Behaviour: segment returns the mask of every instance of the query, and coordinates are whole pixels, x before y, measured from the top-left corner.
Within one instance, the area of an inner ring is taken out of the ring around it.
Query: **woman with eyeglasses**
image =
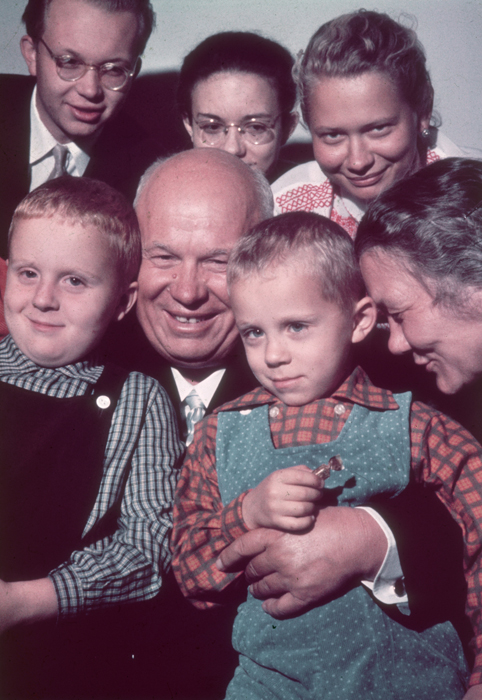
[[[178,90],[178,104],[185,126],[195,147],[212,147],[221,149],[236,155],[249,165],[269,176],[276,165],[281,146],[286,142],[297,124],[298,116],[293,111],[296,99],[296,88],[291,74],[293,60],[289,52],[279,44],[254,33],[246,32],[223,32],[208,37],[186,56],[181,69]]]
[[[463,151],[439,132],[432,117],[433,91],[423,48],[413,30],[403,26],[386,15],[372,11],[361,10],[335,18],[322,25],[313,36],[295,72],[303,117],[312,135],[315,160],[292,169],[273,184],[276,213],[297,210],[313,211],[339,222],[353,238],[360,220],[368,204],[392,184],[431,162],[449,156],[470,155],[468,151]]]

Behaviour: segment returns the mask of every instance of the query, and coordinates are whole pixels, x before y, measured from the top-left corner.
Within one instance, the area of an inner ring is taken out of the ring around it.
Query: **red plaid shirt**
[[[242,503],[247,491],[225,506],[221,501],[215,463],[217,411],[242,410],[270,403],[270,429],[275,448],[331,442],[339,435],[355,403],[374,410],[396,410],[398,406],[390,392],[373,386],[363,370],[358,367],[330,398],[321,399],[300,407],[288,406],[261,387],[223,406],[196,426],[195,434],[180,475],[174,507],[174,526],[171,543],[174,573],[183,592],[198,607],[210,607],[216,599],[216,593],[225,589],[239,574],[225,574],[216,568],[215,562],[221,551],[238,537],[248,531],[242,516]],[[434,485],[440,499],[450,511],[462,529],[465,543],[465,569],[468,586],[467,612],[475,632],[476,661],[470,684],[482,683],[482,569],[481,565],[482,527],[482,448],[466,430],[450,418],[419,402],[413,402],[410,415],[411,467],[417,479]]]

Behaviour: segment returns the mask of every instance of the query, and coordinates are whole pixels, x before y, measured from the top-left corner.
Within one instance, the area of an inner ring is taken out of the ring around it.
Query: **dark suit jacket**
[[[14,209],[29,190],[30,103],[35,81],[34,77],[17,75],[0,75],[0,257],[7,258],[7,235]],[[139,179],[148,166],[162,153],[162,146],[148,137],[139,124],[122,112],[106,124],[94,146],[85,176],[101,180],[111,185],[133,200]]]

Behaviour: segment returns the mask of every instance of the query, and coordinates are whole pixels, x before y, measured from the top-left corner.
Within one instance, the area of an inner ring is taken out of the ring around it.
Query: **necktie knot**
[[[204,417],[206,409],[202,400],[197,393],[195,389],[193,389],[183,402],[184,414],[186,422],[187,434],[186,441],[186,445],[189,445],[193,441],[194,427]]]
[[[52,152],[54,157],[54,166],[48,178],[50,180],[61,176],[67,174],[66,165],[67,158],[69,153],[69,150],[67,146],[59,144],[56,144],[53,148]]]

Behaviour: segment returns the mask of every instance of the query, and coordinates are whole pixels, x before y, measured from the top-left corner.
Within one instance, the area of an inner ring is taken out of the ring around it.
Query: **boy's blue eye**
[[[77,287],[82,285],[83,283],[81,279],[76,277],[69,277],[68,280],[71,286]]]
[[[305,324],[304,324],[300,322],[290,323],[290,330],[291,330],[296,333],[298,333],[305,329],[306,328]]]
[[[252,328],[245,331],[244,336],[244,337],[249,338],[259,338],[263,335],[263,331],[261,329],[257,328]]]

